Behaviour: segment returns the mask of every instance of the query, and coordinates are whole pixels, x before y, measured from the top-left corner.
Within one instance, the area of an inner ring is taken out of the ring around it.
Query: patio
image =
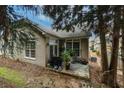
[[[89,77],[89,66],[88,65],[84,65],[79,63],[71,63],[70,68],[70,72],[71,72],[76,75],[78,75],[84,77]]]
[[[87,62],[88,61],[76,59],[74,62],[74,60],[70,62],[70,64],[68,68],[68,69],[65,70],[64,63],[63,63],[61,58],[59,57],[52,57],[52,58],[49,62],[47,67],[55,71],[56,71],[68,74],[79,76],[89,78],[89,66]]]

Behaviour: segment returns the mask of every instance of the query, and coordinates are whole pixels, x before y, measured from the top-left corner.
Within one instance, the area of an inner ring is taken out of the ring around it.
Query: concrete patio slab
[[[66,71],[72,73],[76,75],[78,75],[84,77],[89,77],[89,66],[88,65],[84,65],[79,63],[74,63],[72,64],[71,62],[70,69],[71,70]]]

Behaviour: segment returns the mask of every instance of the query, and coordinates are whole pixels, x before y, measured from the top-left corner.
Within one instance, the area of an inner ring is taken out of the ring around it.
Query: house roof
[[[76,27],[74,32],[70,31],[69,32],[65,31],[58,30],[60,31],[53,30],[53,32],[55,32],[59,37],[64,38],[71,38],[76,37],[74,38],[78,37],[87,38],[92,35],[89,33],[91,32],[87,32],[83,31],[80,29]]]
[[[37,24],[36,24],[33,22],[27,19],[23,19],[24,22],[31,24],[31,26],[35,28],[40,32],[45,35],[48,35],[59,38],[56,34],[51,32],[49,29],[44,27],[45,26],[40,26]]]
[[[57,31],[54,29],[49,28],[42,25],[35,24],[35,23],[27,19],[24,19],[25,22],[29,23],[35,28],[39,31],[43,33],[42,34],[46,35],[44,34],[49,35],[50,35],[54,37],[61,38],[70,38],[77,37],[87,38],[92,35],[91,34],[90,32],[85,32],[78,28],[77,29],[76,27],[74,32],[69,31],[71,32],[63,31],[61,30]]]

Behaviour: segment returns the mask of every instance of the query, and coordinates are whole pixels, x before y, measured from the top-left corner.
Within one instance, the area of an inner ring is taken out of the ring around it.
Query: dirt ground
[[[10,59],[5,58],[1,58],[0,56],[0,67],[6,67],[17,71],[21,73],[25,78],[26,82],[26,86],[22,86],[24,87],[37,88],[84,88],[91,87],[92,84],[93,84],[97,85],[93,87],[99,87],[101,81],[100,78],[101,69],[99,68],[101,68],[98,63],[91,63],[90,61],[89,66],[90,78],[92,82],[92,83],[87,80],[88,79],[83,79],[74,77],[66,74],[62,74],[58,72],[52,71],[48,69],[44,68],[40,66],[34,65],[32,64],[19,61],[14,61]],[[5,80],[6,79],[0,78],[0,87],[18,87],[14,85]],[[118,74],[118,82],[121,86],[122,84],[122,75],[120,74]]]
[[[12,84],[5,80],[6,79],[0,78],[0,88],[14,88],[16,86]]]
[[[93,84],[100,85],[101,83],[101,62],[100,64],[101,60],[100,56],[97,56],[96,52],[94,52],[90,51],[89,55],[92,56],[93,56],[97,58],[97,62],[89,62],[89,68],[90,72],[89,70],[90,78]],[[123,85],[122,79],[123,81],[122,75],[122,71],[119,69],[118,68],[117,75],[117,81],[120,87],[124,86]]]
[[[90,62],[89,67],[90,72],[89,70],[90,76],[90,78],[93,84],[95,84],[97,86],[101,86],[101,67],[99,63],[98,62],[92,63],[94,62]],[[120,87],[124,86],[123,85],[122,79],[123,81],[122,76],[122,71],[118,70],[117,75],[117,81]]]
[[[89,81],[81,79],[76,78],[72,76],[66,75],[52,71],[42,67],[35,65],[23,62],[18,61],[14,61],[10,59],[2,58],[0,56],[0,67],[5,67],[16,70],[17,71],[21,73],[25,78],[26,82],[26,86],[23,87],[27,87],[36,88],[34,87],[41,88],[73,88],[86,87],[90,87],[90,85]],[[0,79],[0,87],[18,87],[10,83],[3,79]]]

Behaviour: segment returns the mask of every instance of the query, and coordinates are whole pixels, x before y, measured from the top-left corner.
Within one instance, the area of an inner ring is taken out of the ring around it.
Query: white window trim
[[[52,54],[56,56],[59,56],[59,52],[58,48],[59,50],[59,45],[50,45],[54,47],[52,47],[53,51]],[[57,55],[55,55],[55,46],[57,46]],[[50,54],[50,53],[49,52],[49,54]]]
[[[26,54],[24,57],[25,59],[36,60],[36,56],[35,58],[30,57],[26,57]]]
[[[53,50],[52,54],[55,55],[55,46],[57,46],[57,55],[55,56],[59,56],[59,40],[55,40],[56,43],[52,44],[49,42],[50,45],[49,46],[49,57],[50,55],[50,46],[54,46],[53,47]]]
[[[24,58],[34,60],[36,60],[36,40],[28,40],[30,41],[34,41],[35,43],[35,50],[34,48],[35,52],[35,57],[27,57],[26,54],[26,45],[25,47],[24,54]],[[31,50],[31,49],[30,48],[30,50]]]

